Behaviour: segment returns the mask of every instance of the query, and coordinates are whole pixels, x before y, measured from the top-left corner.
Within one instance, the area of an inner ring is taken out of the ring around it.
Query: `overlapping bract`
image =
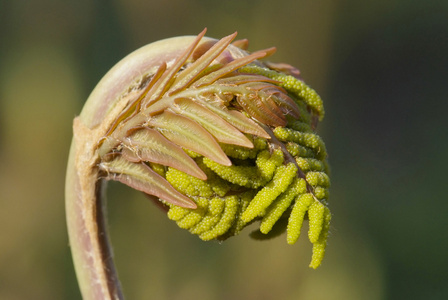
[[[287,243],[293,243],[298,239],[304,218],[308,216],[310,222],[309,239],[314,245],[311,267],[318,267],[323,257],[331,214],[327,207],[329,181],[325,147],[322,140],[313,132],[318,119],[323,116],[322,102],[317,94],[297,78],[269,69],[254,61],[271,54],[273,49],[255,52],[241,58],[229,59],[229,55],[221,55],[229,46],[236,34],[228,36],[217,42],[193,62],[192,57],[205,32],[202,32],[191,45],[169,68],[163,62],[155,74],[145,80],[139,96],[129,104],[99,144],[98,152],[101,158],[99,166],[106,179],[117,180],[146,193],[159,197],[169,208],[168,216],[184,228],[206,240],[223,239],[236,234],[243,228],[255,220],[261,220],[260,233],[253,236],[269,237],[275,226],[287,228]],[[286,224],[282,219],[289,219]]]

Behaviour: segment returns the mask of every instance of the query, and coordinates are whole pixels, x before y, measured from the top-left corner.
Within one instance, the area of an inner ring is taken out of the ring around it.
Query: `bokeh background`
[[[304,235],[295,246],[287,246],[284,236],[267,242],[257,242],[248,238],[249,229],[224,243],[204,242],[180,229],[140,194],[118,184],[111,184],[108,191],[109,220],[116,261],[127,299],[386,299],[448,299],[448,185],[447,181],[448,151],[448,1],[377,0],[373,1],[342,0],[238,1],[182,0],[160,1],[136,0],[95,1],[81,0],[0,0],[0,299],[80,299],[72,264],[66,231],[64,205],[65,166],[71,137],[71,124],[90,92],[106,71],[132,50],[158,39],[186,34],[195,35],[208,26],[208,36],[219,38],[238,30],[240,38],[249,38],[251,51],[276,45],[278,50],[272,61],[288,62],[298,67],[306,81],[318,91],[325,100],[327,115],[319,130],[329,149],[332,171],[331,209],[334,215],[326,259],[318,270],[308,269],[312,248]]]

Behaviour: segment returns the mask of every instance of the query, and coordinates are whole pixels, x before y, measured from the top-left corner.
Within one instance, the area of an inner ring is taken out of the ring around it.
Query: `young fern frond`
[[[301,80],[280,70],[290,70],[293,75],[295,68],[277,64],[264,64],[258,60],[276,52],[273,48],[249,54],[231,44],[237,33],[216,41],[204,37],[205,30],[196,37],[174,39],[163,43],[160,50],[150,48],[148,56],[164,55],[170,59],[148,63],[126,78],[127,84],[116,91],[114,100],[102,106],[89,99],[88,109],[100,107],[101,111],[84,111],[74,124],[75,136],[72,152],[73,167],[69,164],[67,184],[67,214],[73,208],[89,206],[96,211],[99,186],[103,180],[116,180],[160,199],[168,209],[168,217],[203,240],[224,239],[237,234],[247,225],[257,220],[261,221],[259,233],[252,234],[257,238],[268,238],[275,234],[273,227],[287,230],[287,242],[292,244],[298,239],[304,219],[309,218],[309,239],[314,245],[311,267],[317,268],[323,259],[331,215],[327,206],[329,181],[326,149],[324,143],[314,131],[318,119],[322,119],[324,113],[322,99]],[[92,268],[101,269],[107,248],[107,240],[101,243],[94,241],[99,233],[89,227],[95,220],[95,215],[85,217],[83,209],[77,217],[67,216],[72,244],[77,244],[78,235],[87,233],[88,239],[92,239],[90,252],[98,251],[98,257],[94,256]],[[102,278],[81,290],[89,298],[97,287],[96,292],[121,297],[118,288],[112,291],[109,271],[103,270]],[[85,259],[74,249],[75,262]],[[100,115],[103,120],[98,124],[91,115]],[[164,53],[171,42],[175,48],[168,54]],[[92,273],[83,280],[91,280],[98,274]],[[85,232],[76,232],[81,225],[86,227]],[[83,177],[94,179],[94,185],[90,184]],[[245,41],[234,43],[246,48]],[[82,270],[77,268],[78,276],[83,277]],[[108,93],[95,91],[94,96]],[[83,194],[78,197],[71,194],[76,192]]]

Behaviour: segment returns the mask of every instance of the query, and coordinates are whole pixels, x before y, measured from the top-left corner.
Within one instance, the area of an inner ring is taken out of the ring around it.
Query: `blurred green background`
[[[248,239],[249,230],[223,243],[205,242],[180,229],[142,195],[118,184],[111,184],[108,191],[109,221],[117,265],[127,299],[448,299],[448,205],[446,168],[448,164],[448,124],[446,115],[448,107],[448,1],[377,0],[373,1],[338,0],[243,1],[177,0],[166,1],[128,0],[105,1],[0,0],[0,247],[0,299],[80,299],[72,264],[66,231],[63,196],[66,159],[71,138],[71,124],[90,92],[106,71],[129,52],[150,42],[173,36],[198,33],[208,26],[207,36],[219,38],[238,30],[240,38],[249,38],[251,51],[276,45],[279,51],[270,60],[290,63],[298,67],[306,81],[318,91],[325,100],[327,117],[319,127],[330,154],[332,169],[331,209],[334,215],[326,259],[318,270],[308,269],[312,249],[304,234],[295,246],[287,246],[284,236],[267,242],[259,242]]]

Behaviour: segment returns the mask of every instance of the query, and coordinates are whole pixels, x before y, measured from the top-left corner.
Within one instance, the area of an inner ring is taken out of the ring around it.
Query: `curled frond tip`
[[[323,259],[331,215],[328,208],[329,181],[326,149],[322,140],[315,132],[316,120],[324,117],[323,102],[317,93],[301,80],[297,69],[287,64],[264,63],[260,60],[275,53],[275,48],[248,53],[248,40],[233,41],[236,33],[217,41],[204,37],[205,29],[171,61],[160,61],[158,67],[136,80],[140,83],[128,97],[124,110],[110,126],[98,144],[99,168],[104,178],[118,181],[159,198],[169,208],[168,217],[204,240],[224,239],[237,234],[247,225],[255,221],[261,222],[258,238],[269,238],[274,232],[285,230],[288,243],[293,244],[299,237],[304,219],[309,219],[309,239],[314,246],[311,267],[316,268]]]

